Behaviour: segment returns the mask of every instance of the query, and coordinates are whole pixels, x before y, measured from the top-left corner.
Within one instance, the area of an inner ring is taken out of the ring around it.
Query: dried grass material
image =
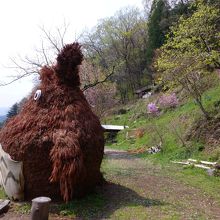
[[[77,43],[73,43],[75,44],[71,44],[64,46],[63,50],[58,54],[56,68],[55,66],[55,71],[57,74],[60,80],[67,84],[69,84],[73,86],[78,86],[80,85],[80,81],[78,71],[78,65],[81,64],[82,60],[83,60],[83,56],[80,49],[80,45]]]
[[[25,197],[28,199],[42,195],[54,198],[60,198],[60,194],[64,200],[68,201],[73,197],[80,196],[86,193],[103,180],[100,167],[103,156],[104,146],[103,130],[98,119],[93,113],[82,92],[79,87],[78,65],[80,65],[82,60],[82,55],[79,44],[74,43],[64,47],[57,59],[57,64],[53,67],[44,67],[41,71],[41,84],[35,89],[19,114],[7,122],[0,132],[0,142],[6,152],[10,154],[12,158],[19,161],[23,161],[24,166],[25,188]],[[38,101],[34,101],[33,97],[37,89],[42,90],[42,96]]]

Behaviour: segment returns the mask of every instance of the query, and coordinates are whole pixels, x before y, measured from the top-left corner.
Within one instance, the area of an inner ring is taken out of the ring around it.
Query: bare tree
[[[53,66],[54,59],[60,51],[65,45],[65,39],[68,31],[69,25],[65,21],[62,28],[56,28],[55,31],[49,31],[43,26],[39,27],[41,31],[42,35],[41,43],[39,48],[35,48],[35,56],[33,57],[27,56],[23,57],[19,55],[20,56],[10,58],[12,64],[7,68],[15,70],[16,74],[17,75],[11,76],[13,79],[6,83],[0,82],[0,86],[6,86],[13,83],[18,80],[32,75],[39,76],[40,69],[44,66]],[[83,92],[89,88],[97,86],[98,84],[106,82],[114,73],[114,65],[112,69],[105,77],[99,76],[93,77],[91,81],[87,81],[87,84],[84,83],[82,88]],[[75,37],[74,41],[78,41],[82,37],[83,33],[80,35]],[[85,54],[88,55],[84,47]]]
[[[27,56],[21,57],[23,56],[19,55],[16,57],[10,57],[11,65],[6,68],[13,69],[16,73],[16,75],[10,77],[14,78],[10,81],[5,83],[0,83],[0,86],[5,86],[11,84],[16,81],[23,78],[32,75],[36,75],[36,77],[39,73],[39,70],[44,66],[51,66],[53,63],[53,59],[60,51],[64,45],[65,38],[69,25],[64,22],[64,23],[61,28],[56,28],[54,32],[49,31],[43,26],[39,27],[41,31],[42,35],[40,46],[34,50],[34,56]]]

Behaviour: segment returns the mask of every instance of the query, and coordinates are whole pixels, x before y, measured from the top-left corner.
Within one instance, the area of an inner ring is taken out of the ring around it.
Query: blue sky
[[[42,33],[39,28],[39,26],[43,26],[48,30],[55,30],[55,28],[59,27],[63,24],[64,20],[69,24],[68,33],[74,33],[78,34],[86,28],[90,28],[96,25],[97,21],[102,18],[111,16],[121,8],[128,6],[135,6],[142,9],[142,0],[92,0],[94,1],[84,0],[77,1],[71,0],[40,0],[36,1],[30,0],[21,0],[17,1],[11,0],[1,1],[0,6],[0,25],[1,29],[0,44],[0,82],[7,82],[11,80],[17,73],[14,69],[5,68],[12,65],[9,59],[19,55],[23,57],[26,56],[32,56],[42,39]],[[9,107],[23,98],[28,95],[33,87],[32,78],[30,77],[18,81],[8,86],[0,87],[0,108],[5,107]],[[72,35],[67,39],[69,40],[74,39]]]

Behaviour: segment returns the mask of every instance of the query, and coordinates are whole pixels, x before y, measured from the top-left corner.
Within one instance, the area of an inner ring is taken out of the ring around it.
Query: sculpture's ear
[[[78,73],[78,66],[82,63],[83,57],[83,55],[81,51],[81,45],[80,47],[79,43],[71,43],[73,44],[68,44],[64,46],[64,47],[58,55],[57,60],[57,62],[54,69],[60,81],[67,84],[74,86],[78,86],[80,85],[80,81]]]

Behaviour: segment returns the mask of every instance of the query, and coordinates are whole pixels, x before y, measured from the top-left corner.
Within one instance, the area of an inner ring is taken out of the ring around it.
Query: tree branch
[[[0,83],[0,86],[6,86],[11,84],[25,77],[27,77],[34,73],[35,72],[29,73],[31,72],[27,72],[19,76],[16,76],[18,77],[6,83]]]
[[[113,66],[112,72],[106,76],[103,80],[99,81],[97,80],[93,83],[85,85],[82,89],[83,92],[90,88],[95,87],[97,85],[105,82],[114,74],[115,66]]]
[[[58,46],[56,41],[54,40],[56,39],[52,39],[51,34],[44,29],[44,27],[40,27],[41,30],[45,35],[47,39],[51,44],[57,51],[59,53],[60,52],[60,48]]]

